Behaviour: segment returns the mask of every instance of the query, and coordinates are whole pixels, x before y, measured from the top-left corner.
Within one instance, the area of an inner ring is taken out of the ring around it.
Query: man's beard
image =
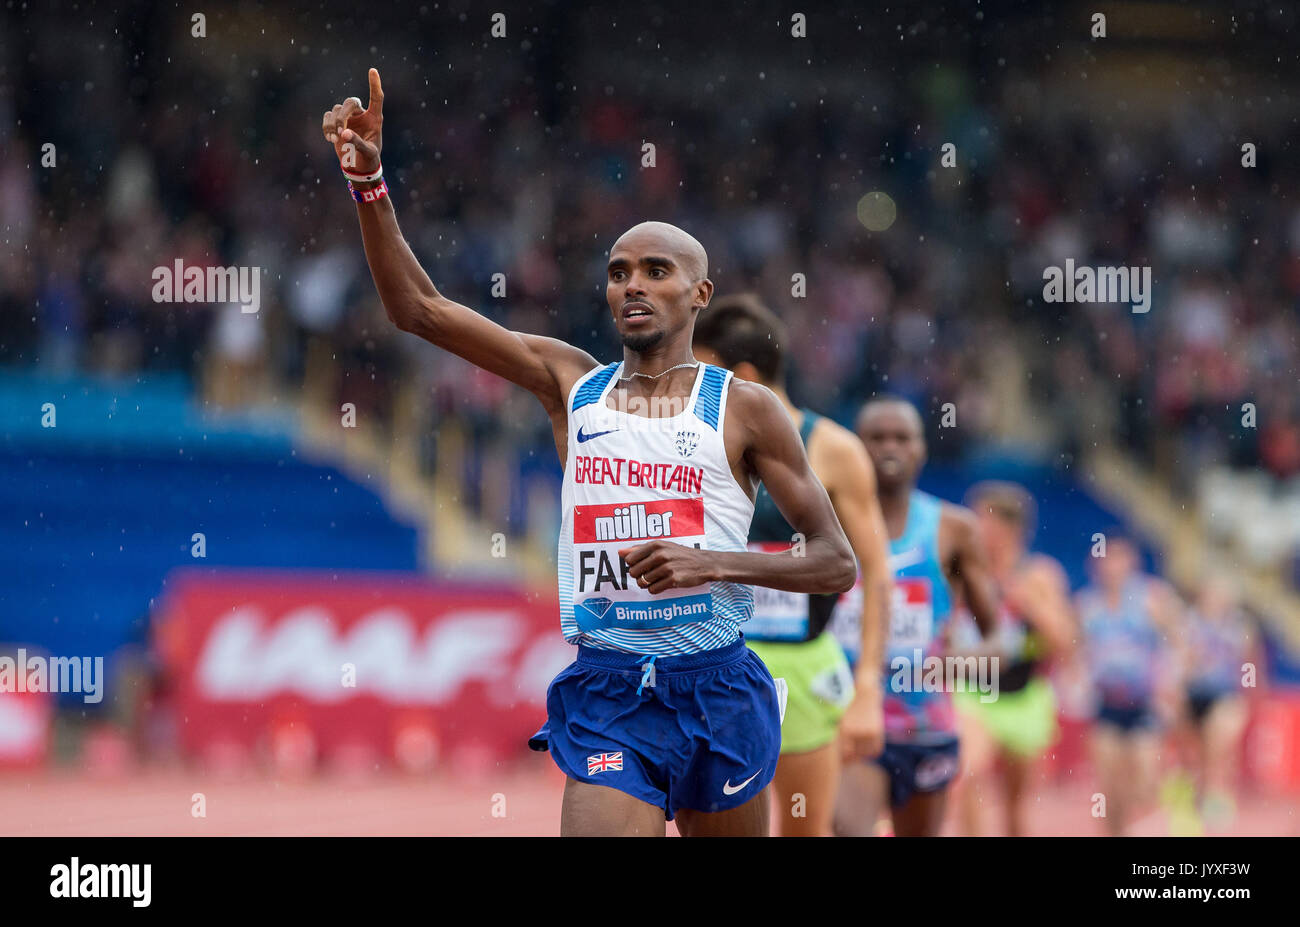
[[[646,334],[639,334],[625,333],[621,335],[622,344],[633,351],[642,353],[659,344],[665,336],[665,332],[661,330]]]

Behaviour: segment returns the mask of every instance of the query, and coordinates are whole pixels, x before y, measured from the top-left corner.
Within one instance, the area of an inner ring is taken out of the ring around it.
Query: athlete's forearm
[[[846,547],[827,538],[812,535],[804,543],[803,550],[794,549],[777,553],[744,552],[717,552],[716,557],[716,580],[805,593],[841,593],[849,590],[856,579],[856,566]]]
[[[358,213],[366,256],[377,289],[390,319],[399,329],[412,333],[484,370],[497,375],[532,392],[548,410],[562,406],[571,379],[596,366],[596,361],[580,349],[556,339],[508,330],[487,317],[440,294],[414,256],[400,232],[391,201],[386,197],[372,203],[358,203]]]
[[[862,580],[863,598],[861,618],[861,643],[860,656],[855,672],[855,682],[859,688],[877,684],[885,658],[886,631],[889,618],[889,602],[892,582],[886,562],[865,569]]]
[[[390,320],[400,329],[429,338],[435,324],[435,307],[443,298],[418,262],[401,233],[390,197],[384,197],[372,203],[358,203],[357,208],[366,258],[378,293]]]

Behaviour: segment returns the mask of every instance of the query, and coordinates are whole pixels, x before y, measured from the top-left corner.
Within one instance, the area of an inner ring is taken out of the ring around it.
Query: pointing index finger
[[[366,111],[381,116],[384,96],[379,73],[376,68],[370,68],[368,73],[369,83],[369,102]]]

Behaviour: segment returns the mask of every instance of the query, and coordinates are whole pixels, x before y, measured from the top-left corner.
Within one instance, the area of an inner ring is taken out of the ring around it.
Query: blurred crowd
[[[568,22],[559,3],[500,43],[476,27],[454,40],[425,7],[409,16],[378,10],[366,24],[327,3],[310,16],[280,16],[252,4],[209,16],[203,38],[176,12],[138,3],[95,21],[63,22],[57,30],[12,17],[0,34],[0,363],[60,370],[187,370],[218,403],[297,395],[307,377],[386,426],[401,394],[418,396],[427,431],[454,420],[478,450],[510,448],[521,460],[554,460],[549,423],[520,392],[389,327],[366,270],[351,200],[318,128],[321,112],[351,93],[364,94],[366,66],[380,67],[387,92],[384,164],[404,233],[441,292],[514,329],[559,336],[608,361],[621,356],[603,297],[606,250],[624,229],[651,217],[679,224],[705,243],[718,292],[756,289],[791,323],[791,396],[844,420],[873,391],[900,393],[934,412],[953,402],[958,427],[932,433],[932,454],[955,457],[983,441],[1025,440],[1064,465],[1098,444],[1118,441],[1183,489],[1209,463],[1261,467],[1283,479],[1300,473],[1300,215],[1294,121],[1264,118],[1249,80],[1196,98],[1170,83],[1161,117],[1118,119],[1085,78],[931,47],[932,68],[884,48],[860,83],[825,79],[843,61],[810,68],[721,42],[704,64],[682,52],[659,72],[620,67],[622,49],[569,54],[564,40],[599,24]],[[1151,266],[1155,297],[1145,315],[1125,305],[1045,303],[1042,270],[1069,259],[1080,265]],[[152,270],[179,258],[187,264],[262,267],[262,308],[152,302]],[[873,190],[890,195],[898,217],[886,231],[870,232],[858,218],[858,200]],[[691,47],[685,26],[662,57]],[[1243,167],[1242,143],[1255,145],[1255,166]],[[1205,66],[1229,72],[1241,62],[1215,58]],[[506,296],[493,296],[494,274],[505,274]],[[941,147],[951,142],[955,167],[942,166]]]

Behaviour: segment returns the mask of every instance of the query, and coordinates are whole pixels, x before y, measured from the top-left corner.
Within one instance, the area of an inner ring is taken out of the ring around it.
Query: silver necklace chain
[[[652,375],[639,372],[634,372],[627,376],[621,376],[617,379],[621,381],[630,379],[637,376],[652,380],[656,379],[676,369],[688,367],[698,368],[700,361],[694,362],[685,362],[666,369],[658,374]]]

